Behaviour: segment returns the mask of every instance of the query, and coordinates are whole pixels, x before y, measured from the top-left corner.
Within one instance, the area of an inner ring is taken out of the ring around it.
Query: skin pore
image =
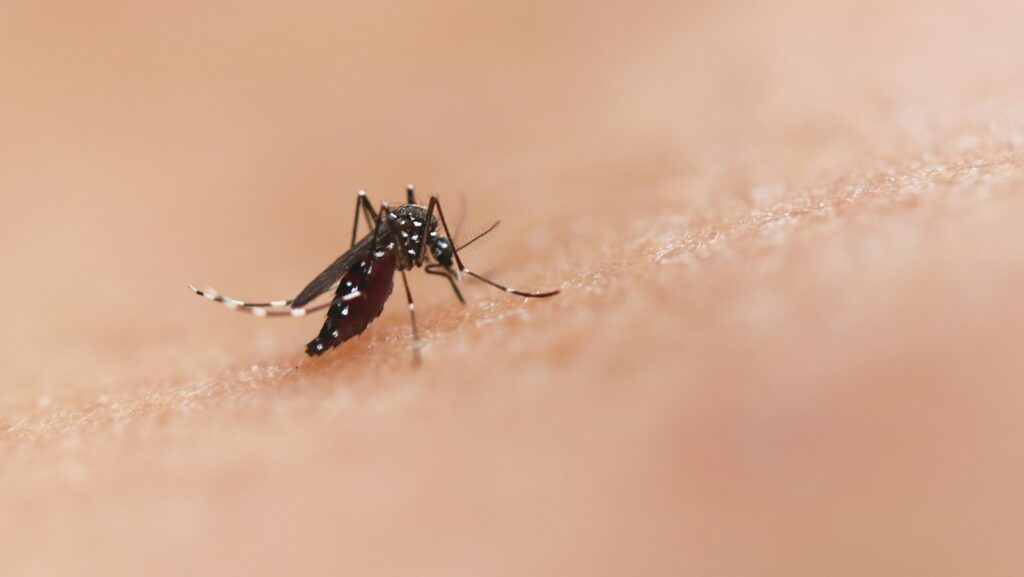
[[[1019,457],[1024,285],[1024,120],[1020,5],[1007,2],[787,2],[598,4],[403,2],[402,9],[311,3],[298,7],[133,8],[117,2],[81,12],[25,4],[0,22],[0,69],[9,80],[0,108],[1,265],[6,316],[0,338],[0,554],[15,575],[352,574],[646,574],[996,574],[1018,566],[1024,463]],[[400,286],[368,332],[315,360],[302,353],[323,317],[258,320],[193,297],[185,283],[209,284],[241,299],[288,299],[349,245],[356,189],[398,205],[408,181],[468,216],[467,235],[501,218],[503,226],[462,254],[470,269],[523,290],[562,289],[555,298],[526,301],[467,278],[459,285],[468,305],[459,304],[445,278],[409,272],[424,346],[422,367],[413,367],[408,314]]]

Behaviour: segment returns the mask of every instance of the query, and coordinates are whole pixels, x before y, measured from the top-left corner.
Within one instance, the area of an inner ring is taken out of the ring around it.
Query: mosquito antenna
[[[460,204],[459,219],[456,224],[455,237],[451,239],[453,243],[460,237],[467,220],[468,214],[468,197],[464,192],[460,194]]]
[[[474,277],[483,282],[508,293],[529,298],[539,298],[550,297],[559,294],[560,290],[549,291],[545,292],[529,292],[521,291],[502,285],[475,273],[466,268],[461,260],[458,250],[453,248],[453,254],[460,271]],[[433,197],[431,202],[436,205],[440,218],[446,234],[450,237],[450,233],[441,204],[437,197]]]
[[[498,221],[494,222],[491,226],[470,240],[458,247],[456,250],[462,250],[466,248],[475,242],[493,231],[502,223],[499,219]]]

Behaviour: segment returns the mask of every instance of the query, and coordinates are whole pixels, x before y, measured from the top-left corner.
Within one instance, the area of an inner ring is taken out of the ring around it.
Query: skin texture
[[[1021,2],[766,1],[740,3],[442,2],[169,5],[12,3],[0,19],[0,158],[0,261],[4,318],[0,341],[0,552],[5,575],[347,574],[414,575],[1011,575],[1024,564],[1024,458],[1022,454],[1024,287],[1024,55]],[[469,305],[460,307],[443,279],[411,273],[424,342],[424,366],[413,368],[408,317],[399,287],[379,320],[362,336],[315,360],[302,353],[323,320],[248,318],[192,296],[184,283],[208,284],[243,299],[289,298],[348,245],[356,189],[366,188],[374,201],[401,202],[408,180],[467,218],[466,235],[500,217],[503,227],[465,255],[468,267],[523,289],[562,288],[558,298],[526,302],[473,281],[462,283]]]

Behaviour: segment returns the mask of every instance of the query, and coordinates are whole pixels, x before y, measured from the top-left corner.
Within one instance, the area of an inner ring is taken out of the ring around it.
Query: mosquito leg
[[[439,201],[438,197],[432,195],[428,210],[428,218],[435,207],[437,208],[443,228],[447,237],[451,239],[452,237]],[[457,250],[454,250],[454,244],[453,246],[453,253],[460,271],[464,271],[465,269]]]
[[[353,228],[350,248],[355,245],[357,237],[360,214],[363,212],[362,207],[362,202],[366,197],[365,191],[361,190],[357,194],[356,206],[355,207]]]
[[[366,223],[368,227],[374,227],[379,216],[363,190],[362,193],[361,197],[363,212],[366,219]]]
[[[438,204],[438,200],[436,196],[431,196],[428,206],[425,220],[422,227],[421,237],[423,238],[418,254],[415,257],[415,261],[416,266],[422,265],[426,252],[426,248],[428,244],[428,231],[432,221],[435,208]],[[449,234],[448,239],[454,243]]]
[[[358,234],[358,225],[360,213],[365,217],[367,226],[372,228],[377,219],[377,215],[373,208],[372,204],[368,199],[365,190],[360,190],[357,195],[351,246],[355,245]]]
[[[483,282],[507,293],[528,298],[544,298],[554,296],[560,293],[560,290],[529,292],[516,289],[502,285],[467,269],[463,267],[462,272],[475,278]]]
[[[408,264],[408,256],[401,251],[402,242],[398,230],[392,223],[398,216],[390,210],[390,205],[386,202],[382,202],[376,227],[375,233],[379,233],[384,228],[384,234],[391,236],[391,241],[388,246],[388,250],[395,250],[400,263],[399,268],[409,268],[404,265]]]
[[[465,306],[466,302],[460,290],[457,285],[455,280],[449,273],[444,270],[444,267],[438,264],[428,264],[425,268],[426,273],[429,274],[443,277],[449,282],[459,301]]]
[[[291,309],[280,311],[263,309],[259,308],[243,309],[256,317],[302,317],[328,308],[332,304],[328,302],[316,306],[310,307]],[[359,296],[357,292],[355,297]]]
[[[188,288],[198,295],[222,304],[232,309],[243,308],[282,308],[290,306],[293,300],[277,300],[260,303],[251,303],[229,297],[221,294],[217,291],[211,288],[205,290],[201,290],[192,285],[188,285]]]
[[[466,268],[461,259],[458,250],[453,247],[453,254],[460,271],[492,286],[508,293],[529,298],[541,298],[553,296],[559,293],[559,290],[540,292],[526,292],[515,289],[499,284],[473,272]],[[448,238],[452,238],[439,199],[435,196],[431,196],[430,208],[436,207],[443,227]],[[429,208],[428,210],[428,219],[429,217]]]
[[[193,286],[189,285],[190,289],[198,295],[219,303],[230,309],[259,317],[301,317],[328,307],[331,303],[327,303],[312,307],[304,307],[281,310],[273,310],[289,306],[292,301],[274,301],[266,303],[248,303],[221,295],[213,290],[200,290]],[[360,293],[356,292],[345,296],[345,301],[360,297]]]
[[[414,364],[421,364],[421,343],[419,337],[414,301],[409,286],[404,269],[401,274],[405,291],[407,298],[412,327],[414,355]]]

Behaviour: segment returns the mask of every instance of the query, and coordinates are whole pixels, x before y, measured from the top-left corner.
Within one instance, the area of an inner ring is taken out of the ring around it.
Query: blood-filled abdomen
[[[362,333],[381,313],[393,289],[396,260],[394,251],[389,250],[370,253],[361,261],[352,267],[341,280],[331,305],[328,310],[327,318],[318,336],[307,345],[306,353],[311,356],[316,356]]]

